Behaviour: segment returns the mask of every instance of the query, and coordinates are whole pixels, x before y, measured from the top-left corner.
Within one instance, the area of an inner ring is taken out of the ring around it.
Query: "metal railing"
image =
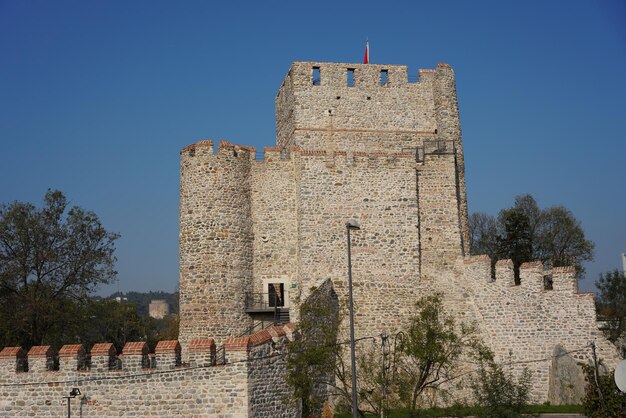
[[[245,307],[248,309],[259,309],[280,308],[284,306],[284,301],[277,294],[269,293],[271,294],[263,293],[246,292],[245,297]]]

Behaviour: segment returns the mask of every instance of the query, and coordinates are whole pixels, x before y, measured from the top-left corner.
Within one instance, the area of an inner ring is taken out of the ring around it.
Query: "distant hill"
[[[170,306],[170,314],[178,314],[179,308],[179,293],[171,293],[162,291],[136,292],[133,291],[125,293],[121,292],[116,292],[110,295],[107,299],[114,299],[117,297],[125,298],[129,302],[135,304],[137,307],[137,311],[140,316],[148,316],[149,305],[152,300],[159,299],[167,300]]]

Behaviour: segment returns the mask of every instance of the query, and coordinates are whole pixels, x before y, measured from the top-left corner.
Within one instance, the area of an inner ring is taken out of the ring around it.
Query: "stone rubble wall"
[[[285,348],[293,328],[273,327],[243,338],[230,338],[225,341],[227,364],[202,364],[205,356],[216,350],[213,341],[195,341],[196,350],[188,355],[193,359],[190,366],[180,366],[180,345],[178,341],[160,342],[156,349],[156,368],[137,367],[147,355],[146,343],[128,343],[123,352],[121,370],[111,370],[108,366],[110,356],[116,356],[111,344],[104,350],[92,349],[92,369],[79,369],[78,365],[84,360],[85,353],[82,346],[63,356],[61,349],[59,370],[51,371],[39,360],[49,358],[55,354],[47,346],[43,358],[39,353],[28,354],[29,371],[16,371],[24,354],[21,350],[9,347],[0,352],[0,417],[36,417],[65,416],[67,412],[67,397],[73,388],[79,388],[82,395],[71,399],[72,416],[97,417],[133,416],[174,417],[265,417],[294,418],[298,409],[286,402],[290,392],[285,383]],[[95,364],[107,364],[107,368],[99,368]]]
[[[487,256],[471,256],[457,261],[454,271],[444,272],[432,288],[443,293],[446,310],[454,315],[458,321],[475,324],[479,329],[483,339],[494,352],[498,361],[503,363],[514,362],[513,369],[517,373],[527,366],[532,373],[532,396],[535,401],[541,403],[547,401],[549,388],[560,383],[550,381],[550,368],[555,348],[560,346],[568,352],[578,350],[569,355],[579,362],[589,364],[591,360],[590,342],[595,339],[598,355],[608,368],[613,369],[619,360],[618,349],[607,340],[597,326],[593,293],[579,293],[574,269],[560,267],[545,271],[540,262],[523,263],[520,270],[521,284],[516,286],[514,282],[513,267],[511,260],[499,260],[496,265],[496,280],[491,280],[490,261]],[[553,290],[544,289],[544,279],[547,275],[552,278]]]

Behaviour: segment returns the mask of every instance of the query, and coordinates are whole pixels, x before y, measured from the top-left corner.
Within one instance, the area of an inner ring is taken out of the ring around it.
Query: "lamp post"
[[[353,418],[358,418],[357,384],[356,377],[355,341],[354,330],[354,320],[353,297],[352,274],[351,249],[351,230],[360,230],[359,222],[355,220],[351,220],[346,223],[347,233],[348,266],[348,277],[349,299],[350,338],[351,358],[352,395]]]
[[[81,392],[79,388],[72,388],[71,392],[70,390],[69,396],[63,397],[67,399],[68,414],[68,418],[71,418],[71,405],[70,401],[71,399],[81,395]]]

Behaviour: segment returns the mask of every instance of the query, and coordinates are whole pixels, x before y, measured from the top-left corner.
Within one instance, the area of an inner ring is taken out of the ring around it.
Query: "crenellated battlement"
[[[293,339],[294,325],[290,323],[283,326],[273,326],[259,331],[251,335],[227,338],[222,346],[217,347],[213,338],[192,339],[188,349],[188,361],[184,365],[181,360],[182,349],[179,340],[158,341],[153,354],[149,352],[147,342],[128,342],[119,354],[112,343],[96,343],[88,353],[82,345],[64,345],[57,353],[49,346],[33,346],[27,353],[20,347],[5,347],[0,352],[0,383],[8,385],[18,376],[21,383],[30,376],[45,373],[48,380],[67,379],[69,373],[79,373],[80,380],[88,380],[91,375],[98,376],[102,373],[112,373],[157,372],[165,370],[205,367],[224,366],[233,361],[242,359],[241,353],[247,354],[263,345],[284,345]]]
[[[535,292],[539,294],[548,294],[548,292],[556,292],[561,295],[568,294],[582,294],[578,292],[578,281],[574,267],[557,267],[550,269],[545,267],[541,261],[526,262],[520,265],[520,285],[515,285],[513,262],[509,259],[497,260],[495,268],[495,280],[491,276],[491,259],[486,255],[464,257],[463,262],[466,269],[471,272],[470,277],[480,277],[477,282],[504,289]]]
[[[304,157],[323,157],[327,159],[341,159],[355,161],[376,160],[378,159],[392,161],[399,159],[411,160],[417,162],[424,162],[425,157],[429,155],[452,155],[454,151],[453,141],[435,140],[425,140],[415,147],[408,147],[409,151],[398,152],[377,150],[367,151],[351,151],[331,149],[310,149],[298,146],[280,146],[264,147],[261,154],[257,153],[256,147],[237,144],[222,140],[218,144],[217,153],[212,140],[203,140],[196,143],[190,144],[181,149],[180,153],[182,157],[186,158],[215,156],[220,157],[236,158],[242,161],[251,160],[261,164],[279,161],[291,161],[293,156]]]
[[[319,62],[294,62],[291,67],[277,94],[279,98],[285,87],[290,88],[304,87],[329,88],[336,92],[338,88],[351,87],[365,89],[392,88],[414,88],[421,83],[427,83],[432,81],[438,72],[452,72],[452,68],[448,64],[439,63],[436,69],[418,69],[414,75],[409,74],[407,65],[376,64],[335,63]]]
[[[297,415],[295,407],[284,402],[290,393],[286,383],[285,353],[287,344],[293,337],[293,324],[281,327],[273,326],[248,336],[227,339],[224,344],[216,346],[215,341],[209,338],[192,340],[188,350],[189,361],[181,363],[181,345],[178,340],[161,341],[156,345],[154,353],[150,353],[145,342],[128,342],[119,354],[111,343],[95,344],[88,354],[82,345],[65,345],[56,353],[48,346],[37,346],[30,349],[27,356],[20,347],[6,347],[0,351],[0,402],[3,416],[21,416],[38,417],[63,416],[68,412],[68,402],[74,414],[87,417],[106,416],[127,416],[130,411],[138,416],[168,417],[211,416],[224,418],[234,416],[267,418],[272,417],[291,418]],[[81,394],[75,398],[68,398],[71,388],[78,388]],[[254,413],[250,413],[251,404],[256,404]]]

